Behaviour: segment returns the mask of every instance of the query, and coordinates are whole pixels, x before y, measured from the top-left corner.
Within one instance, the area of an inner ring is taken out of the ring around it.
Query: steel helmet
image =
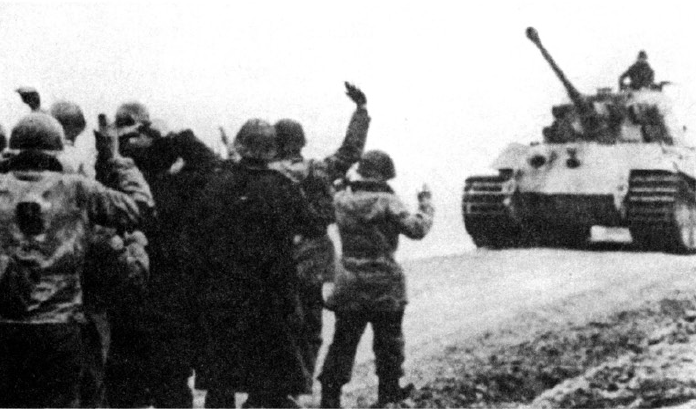
[[[380,150],[371,150],[363,154],[359,162],[357,172],[362,176],[366,178],[374,178],[384,180],[388,180],[393,179],[396,175],[394,163],[390,156],[386,153]]]
[[[76,104],[68,101],[58,101],[53,104],[50,109],[50,113],[62,126],[65,134],[65,138],[71,142],[74,142],[77,136],[85,130],[86,122],[82,109]]]
[[[255,159],[267,161],[272,160],[275,156],[277,148],[274,127],[264,120],[258,119],[249,119],[241,128],[237,134],[233,143],[235,151],[243,158]]]
[[[139,102],[131,102],[123,103],[117,110],[115,117],[115,124],[117,128],[130,127],[134,125],[138,125],[150,121],[150,116],[149,111],[145,105]]]
[[[302,127],[300,123],[291,119],[281,119],[274,125],[276,136],[276,140],[279,158],[284,158],[299,153],[306,143],[305,135]]]
[[[63,149],[64,132],[60,123],[53,116],[43,113],[31,113],[23,118],[16,124],[12,130],[9,142],[9,149],[26,150],[38,150],[57,151]]]

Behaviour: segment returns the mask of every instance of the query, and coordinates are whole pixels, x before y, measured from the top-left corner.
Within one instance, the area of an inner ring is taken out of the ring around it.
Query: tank
[[[673,113],[673,107],[661,84],[642,90],[616,90],[601,87],[595,94],[583,95],[569,81],[542,44],[537,31],[530,27],[526,35],[538,48],[566,90],[570,101],[552,107],[553,122],[541,131],[544,140],[527,145],[512,143],[494,160],[492,167],[497,174],[472,176],[465,180],[462,205],[465,228],[478,247],[504,248],[538,246],[577,247],[587,244],[592,226],[620,227],[629,229],[634,244],[642,250],[687,253],[696,252],[696,148],[688,138],[687,129]]]

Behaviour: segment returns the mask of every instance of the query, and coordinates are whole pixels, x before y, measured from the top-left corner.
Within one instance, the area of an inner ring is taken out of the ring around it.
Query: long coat
[[[207,345],[200,376],[207,388],[224,388],[252,393],[276,391],[283,394],[304,393],[311,389],[311,375],[303,358],[306,340],[302,331],[302,316],[299,306],[297,278],[292,253],[294,236],[315,237],[323,233],[323,226],[319,218],[314,215],[296,185],[280,173],[266,168],[264,164],[243,159],[239,164],[230,164],[212,177],[201,197],[199,222],[196,234],[190,235],[196,242],[201,270],[207,274],[199,292],[207,326]]]

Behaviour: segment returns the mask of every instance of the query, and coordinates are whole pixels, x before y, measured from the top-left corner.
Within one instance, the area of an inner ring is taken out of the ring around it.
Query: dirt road
[[[656,301],[675,293],[696,293],[696,256],[680,256],[657,253],[643,253],[620,251],[578,251],[547,249],[526,249],[498,251],[479,250],[457,256],[422,260],[405,263],[410,297],[404,324],[407,345],[406,382],[413,382],[419,387],[454,369],[450,362],[462,347],[474,348],[490,335],[489,345],[500,344],[506,336],[516,342],[541,331],[550,331],[561,325],[579,325],[601,319],[613,313],[635,309],[647,301]],[[371,333],[367,333],[361,343],[352,381],[345,389],[344,405],[365,407],[376,400],[376,378],[374,374],[374,359],[371,349]],[[333,315],[326,312],[324,354],[333,330]],[[312,401],[318,402],[318,392]]]

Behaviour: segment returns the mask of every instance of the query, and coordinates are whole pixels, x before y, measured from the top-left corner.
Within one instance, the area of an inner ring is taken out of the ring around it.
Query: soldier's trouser
[[[236,400],[235,396],[236,394],[234,390],[227,389],[221,388],[214,388],[207,391],[204,407],[207,408],[232,408],[236,407]]]
[[[84,326],[83,337],[83,343],[85,351],[85,364],[81,379],[80,392],[81,397],[80,402],[82,407],[94,408],[107,406],[105,380],[106,362],[109,348],[110,338],[110,333],[106,313],[87,313],[88,323]]]
[[[176,334],[168,331],[154,332],[152,339],[152,352],[149,358],[148,380],[153,406],[159,408],[187,408],[193,406],[193,397],[192,392],[188,385],[188,380],[193,373],[194,355],[191,345],[190,334]]]
[[[313,282],[311,283],[305,283],[301,286],[300,299],[302,309],[308,349],[305,354],[306,365],[309,371],[314,374],[316,366],[317,357],[322,344],[322,324],[323,302],[322,292],[323,282]]]
[[[0,388],[0,407],[80,407],[79,393],[81,372],[83,368],[83,348],[81,324],[0,324]]]
[[[349,383],[359,342],[368,322],[372,325],[374,334],[373,345],[376,361],[376,371],[379,379],[399,379],[403,374],[402,366],[404,361],[404,340],[402,326],[404,311],[378,312],[336,312],[336,320],[334,337],[323,366],[319,379],[323,385],[339,386]]]
[[[296,246],[294,258],[297,264],[297,268],[300,284],[299,296],[303,312],[304,330],[306,337],[307,350],[303,352],[305,363],[308,369],[314,374],[316,366],[317,357],[322,344],[322,328],[323,298],[322,291],[324,282],[333,280],[335,265],[335,249],[333,243],[327,234],[318,238],[306,239]]]
[[[138,325],[119,318],[112,319],[111,343],[106,368],[106,392],[108,404],[112,407],[129,408],[151,406],[147,386],[148,376],[146,372],[147,364],[151,351],[150,339],[146,332]]]

